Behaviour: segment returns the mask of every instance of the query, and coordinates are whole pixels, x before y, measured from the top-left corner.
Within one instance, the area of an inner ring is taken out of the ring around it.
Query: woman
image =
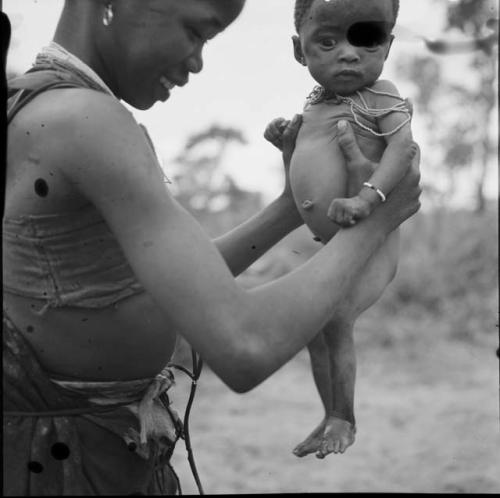
[[[342,301],[387,235],[420,207],[417,162],[384,205],[366,221],[340,233],[304,266],[276,281],[252,290],[241,289],[233,279],[281,238],[301,224],[287,181],[282,195],[251,220],[212,243],[194,219],[179,206],[166,189],[159,166],[147,137],[118,99],[142,110],[167,99],[173,86],[187,84],[189,74],[201,71],[204,43],[222,31],[240,14],[245,0],[154,0],[88,1],[66,0],[52,46],[39,56],[35,71],[12,83],[9,116],[8,168],[4,223],[4,422],[4,494],[115,494],[176,492],[176,483],[168,462],[181,427],[165,393],[173,378],[166,368],[179,332],[231,389],[244,393],[268,377],[307,344]],[[290,121],[283,135],[284,162],[287,169],[300,119]],[[343,139],[348,161],[367,167],[348,130]]]

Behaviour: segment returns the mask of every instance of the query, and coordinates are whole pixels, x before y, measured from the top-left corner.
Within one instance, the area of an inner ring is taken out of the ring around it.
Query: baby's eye
[[[321,47],[328,49],[334,48],[337,43],[335,39],[331,38],[323,38],[319,40],[319,42]]]

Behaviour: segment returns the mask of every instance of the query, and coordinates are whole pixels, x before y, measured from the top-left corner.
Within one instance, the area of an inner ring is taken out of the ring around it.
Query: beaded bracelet
[[[380,198],[382,203],[386,202],[386,197],[384,193],[379,189],[370,183],[368,182],[364,182],[363,185],[364,186],[369,188],[375,191]]]

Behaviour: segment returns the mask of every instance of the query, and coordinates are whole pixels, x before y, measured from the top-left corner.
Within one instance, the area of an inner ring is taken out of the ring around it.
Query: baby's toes
[[[328,454],[333,453],[338,453],[340,445],[338,439],[328,439],[324,438],[316,455],[316,457],[321,459],[325,458]]]

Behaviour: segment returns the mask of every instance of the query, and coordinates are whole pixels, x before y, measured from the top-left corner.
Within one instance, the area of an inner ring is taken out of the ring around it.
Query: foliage
[[[255,213],[261,206],[261,196],[257,193],[247,191],[239,187],[231,177],[221,169],[222,162],[229,147],[233,145],[243,145],[247,143],[243,134],[240,130],[230,127],[225,127],[215,124],[204,130],[196,133],[187,138],[185,145],[175,161],[179,166],[179,172],[174,178],[173,190],[180,203],[194,215],[211,235],[218,235],[230,229]]]
[[[489,127],[491,116],[496,108],[496,62],[493,54],[497,47],[497,35],[491,31],[498,30],[498,24],[496,8],[490,0],[458,0],[447,4],[445,31],[459,30],[471,40],[477,40],[476,44],[470,44],[470,67],[476,83],[473,88],[447,81],[443,72],[439,56],[434,55],[418,56],[402,59],[397,62],[399,73],[415,84],[416,91],[415,96],[416,112],[423,116],[429,133],[428,139],[429,147],[433,152],[431,157],[426,157],[426,162],[432,161],[431,167],[433,171],[444,173],[448,181],[448,186],[443,200],[449,200],[455,192],[457,170],[467,169],[476,179],[472,187],[475,191],[476,208],[479,213],[485,208],[484,185],[487,170],[495,150]],[[453,46],[453,42],[443,39],[437,41],[443,45]]]

